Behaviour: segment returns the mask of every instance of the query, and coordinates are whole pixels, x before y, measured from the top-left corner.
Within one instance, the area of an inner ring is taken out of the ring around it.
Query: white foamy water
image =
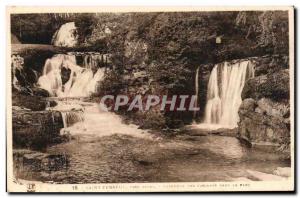
[[[92,69],[87,68],[83,68],[77,65],[75,55],[58,54],[49,59],[47,59],[43,71],[43,75],[39,78],[38,83],[40,87],[48,91],[51,96],[64,97],[87,97],[96,92],[97,90],[98,83],[104,78],[104,74],[105,68],[99,68],[94,75]],[[71,71],[69,79],[65,84],[63,84],[61,70],[64,66],[65,69],[70,69]]]
[[[59,30],[55,33],[52,39],[52,42],[54,46],[68,47],[72,47],[76,46],[77,42],[77,30],[75,24],[75,22],[70,22],[62,25]]]
[[[108,54],[87,54],[89,55],[85,55],[83,59],[83,64],[85,68],[91,69],[96,67],[100,64],[105,64],[110,63],[111,59],[110,61],[110,55]]]
[[[247,79],[254,77],[254,69],[253,64],[249,61],[242,61],[234,64],[230,65],[226,62],[219,64],[215,65],[211,73],[208,84],[207,99],[205,110],[205,114],[204,123],[197,125],[198,128],[205,129],[209,129],[214,130],[220,128],[236,128],[239,120],[238,110],[242,102],[241,94]]]
[[[72,135],[78,134],[89,135],[94,135],[98,137],[105,136],[116,134],[120,134],[143,138],[151,138],[151,136],[146,130],[138,129],[138,126],[133,124],[127,124],[123,123],[121,117],[111,112],[104,111],[100,109],[99,105],[95,103],[81,103],[84,107],[84,111],[82,121],[75,123],[70,126],[66,125],[67,127],[61,130],[64,132],[68,132]]]
[[[46,61],[43,72],[43,75],[39,78],[38,83],[41,88],[48,90],[51,95],[52,96],[60,98],[57,106],[46,108],[49,110],[61,111],[64,127],[62,133],[67,132],[73,135],[76,134],[80,134],[100,136],[106,136],[116,134],[122,134],[146,138],[144,137],[151,138],[150,134],[144,130],[138,129],[138,126],[130,124],[130,125],[123,123],[121,117],[111,112],[101,111],[99,105],[95,103],[90,103],[82,102],[78,99],[89,96],[97,91],[99,82],[104,79],[105,68],[99,68],[95,74],[92,69],[94,63],[90,62],[86,64],[86,68],[81,67],[76,64],[76,59],[74,55],[58,54]],[[69,69],[70,71],[70,76],[67,82],[63,85],[62,78],[62,68]]]
[[[54,111],[52,110],[59,111],[60,111],[62,116],[64,129],[65,128],[71,126],[76,123],[79,122],[83,122],[84,120],[84,108],[79,102],[69,101],[63,101],[65,102],[58,101],[58,104],[54,107],[48,107],[47,110]]]

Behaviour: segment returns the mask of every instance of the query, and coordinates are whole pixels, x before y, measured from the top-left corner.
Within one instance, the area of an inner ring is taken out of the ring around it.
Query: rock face
[[[248,141],[253,144],[266,143],[273,143],[277,145],[282,145],[290,137],[289,130],[289,123],[285,117],[289,116],[289,105],[279,104],[274,105],[274,102],[269,99],[263,98],[257,102],[250,98],[244,100],[239,110],[240,121],[239,126],[239,137]],[[282,108],[276,108],[280,106]]]
[[[48,92],[44,92],[44,90],[40,91],[39,89],[33,89],[36,91],[32,92],[36,95],[25,95],[21,93],[19,93],[13,92],[12,97],[12,105],[15,106],[28,109],[34,111],[42,111],[46,109],[46,107],[49,107],[56,106],[56,102],[54,101],[50,101],[45,99],[43,94],[48,94]]]
[[[12,115],[13,127],[12,131],[13,133],[13,144],[14,148],[27,148],[40,149],[45,148],[49,144],[59,141],[60,129],[63,128],[63,122],[61,113],[57,111],[31,111],[24,109],[13,107]]]
[[[278,72],[259,76],[249,80],[246,84],[243,90],[242,94],[242,98],[250,98],[259,99],[263,97],[267,97],[272,99],[275,100],[280,100],[289,99],[289,69],[285,69]]]
[[[270,56],[268,57],[262,57],[256,59],[255,77],[248,80],[245,85],[242,94],[243,101],[239,109],[239,114],[240,120],[238,124],[238,136],[242,139],[247,141],[253,145],[271,145],[276,147],[281,151],[288,151],[290,142],[290,98],[289,91],[290,93],[288,59],[284,56],[280,57],[276,56]]]

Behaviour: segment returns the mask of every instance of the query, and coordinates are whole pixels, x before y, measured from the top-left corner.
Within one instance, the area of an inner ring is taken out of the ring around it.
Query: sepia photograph
[[[294,191],[294,110],[295,106],[294,71],[294,7],[160,7],[109,8],[93,7],[7,7],[7,60],[6,64],[7,108],[7,192],[213,192],[228,191],[232,192],[267,191]]]

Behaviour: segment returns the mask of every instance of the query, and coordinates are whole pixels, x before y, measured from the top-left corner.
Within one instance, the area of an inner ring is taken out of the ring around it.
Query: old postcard
[[[156,192],[277,191],[294,191],[294,7],[165,7],[161,8],[143,7],[7,7],[7,188],[8,192]]]

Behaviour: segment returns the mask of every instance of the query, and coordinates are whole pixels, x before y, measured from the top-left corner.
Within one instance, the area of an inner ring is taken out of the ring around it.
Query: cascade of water
[[[253,64],[249,61],[243,61],[230,65],[226,62],[222,64],[217,64],[213,69],[210,76],[208,85],[207,98],[207,102],[205,110],[205,116],[204,123],[211,124],[217,124],[225,126],[233,127],[237,126],[238,120],[239,122],[238,111],[239,107],[242,101],[241,97],[241,93],[243,89],[245,83],[248,78],[254,77],[254,69]]]
[[[91,56],[88,55],[84,56],[84,63],[83,64],[85,68],[90,68],[91,66],[90,61],[91,63],[90,58],[90,57]]]
[[[52,42],[54,46],[70,47],[74,47],[77,43],[77,37],[78,37],[76,32],[77,30],[75,24],[75,22],[70,22],[62,25],[59,30],[55,33],[52,39]]]
[[[84,120],[84,115],[83,111],[71,111],[67,112],[61,111],[63,122],[64,128],[69,127],[78,122],[83,122]]]
[[[89,93],[93,94],[91,93],[96,93],[98,91],[98,87],[99,83],[98,82],[102,80],[104,77],[105,72],[105,68],[100,68],[102,69],[98,69],[97,71],[94,75],[93,79],[88,83],[87,87],[86,91],[87,89],[88,95]]]
[[[118,115],[113,113],[104,111],[99,108],[98,104],[83,102],[79,102],[84,106],[83,121],[72,124],[68,123],[68,121],[66,118],[66,127],[62,130],[67,131],[74,135],[77,134],[82,134],[99,136],[107,136],[115,134],[122,134],[144,138],[153,138],[146,130],[139,129],[137,125],[131,124],[127,125],[122,122],[122,118]]]
[[[78,122],[83,122],[84,120],[84,107],[71,100],[67,100],[69,101],[57,101],[57,105],[53,107],[47,107],[47,110],[54,111],[59,111],[61,112],[63,124],[64,128],[69,127]]]
[[[92,69],[83,68],[77,65],[76,64],[76,60],[75,55],[58,54],[51,58],[46,60],[45,67],[44,65],[43,75],[39,78],[38,83],[40,87],[47,90],[52,96],[65,97],[85,97],[89,96],[94,93],[97,89],[98,82],[102,80],[104,76],[104,68],[99,68],[94,76]],[[63,67],[71,70],[70,76],[68,81],[64,84],[62,83],[61,68]]]
[[[104,66],[108,63],[110,62],[109,57],[109,55],[107,54],[86,54],[88,55],[84,55],[83,62],[83,66],[88,69],[96,68],[100,66],[100,65]]]

